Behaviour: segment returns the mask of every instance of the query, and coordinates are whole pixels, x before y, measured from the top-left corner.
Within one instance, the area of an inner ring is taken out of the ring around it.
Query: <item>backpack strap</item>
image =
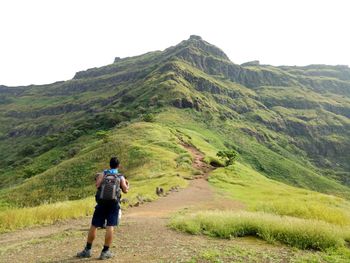
[[[125,176],[121,173],[119,173],[115,175],[120,178],[124,178],[125,180]]]
[[[116,178],[119,176],[117,174],[107,173],[103,175],[105,176],[103,177],[112,176]]]

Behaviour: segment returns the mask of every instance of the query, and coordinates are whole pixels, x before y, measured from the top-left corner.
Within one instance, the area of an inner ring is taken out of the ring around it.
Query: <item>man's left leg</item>
[[[93,225],[91,225],[90,229],[88,234],[87,243],[92,245],[93,242],[96,236],[97,229],[98,228]]]
[[[92,244],[96,236],[97,228],[102,226],[105,220],[104,211],[104,207],[100,205],[96,205],[92,220],[87,239],[87,242],[85,247],[83,251],[77,253],[77,257],[91,257],[91,250]]]

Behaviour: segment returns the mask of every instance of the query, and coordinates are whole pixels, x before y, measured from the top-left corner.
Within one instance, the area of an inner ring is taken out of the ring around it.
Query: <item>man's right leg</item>
[[[88,243],[92,244],[96,236],[97,228],[93,225],[91,225],[88,235],[87,242]]]
[[[91,226],[88,233],[87,242],[85,247],[83,251],[79,252],[77,255],[77,257],[85,257],[83,258],[91,257],[91,250],[92,244],[96,236],[97,228],[93,225],[91,225]]]

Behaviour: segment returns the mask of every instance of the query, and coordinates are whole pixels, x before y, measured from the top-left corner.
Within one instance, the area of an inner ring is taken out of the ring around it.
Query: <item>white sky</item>
[[[41,84],[70,79],[74,76],[75,72],[112,63],[115,56],[124,57],[137,55],[155,50],[162,50],[189,38],[190,34],[200,35],[205,40],[219,47],[237,64],[256,59],[265,64],[280,65],[337,64],[350,64],[350,1],[344,0],[213,0],[113,0],[0,0],[0,85],[18,85]]]

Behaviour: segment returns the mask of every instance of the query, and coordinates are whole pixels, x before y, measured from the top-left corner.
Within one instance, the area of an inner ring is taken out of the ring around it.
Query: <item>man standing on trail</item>
[[[87,258],[91,256],[91,250],[92,244],[96,236],[97,228],[105,226],[104,225],[107,221],[104,247],[99,258],[102,259],[107,259],[113,257],[113,254],[109,250],[113,237],[114,226],[117,226],[119,222],[120,204],[121,192],[126,193],[128,192],[129,186],[128,182],[123,175],[119,173],[118,169],[119,165],[119,161],[116,156],[110,159],[110,169],[105,170],[104,172],[96,176],[96,189],[97,187],[96,199],[97,205],[96,205],[87,239],[87,242],[84,250],[78,253],[77,257]]]

